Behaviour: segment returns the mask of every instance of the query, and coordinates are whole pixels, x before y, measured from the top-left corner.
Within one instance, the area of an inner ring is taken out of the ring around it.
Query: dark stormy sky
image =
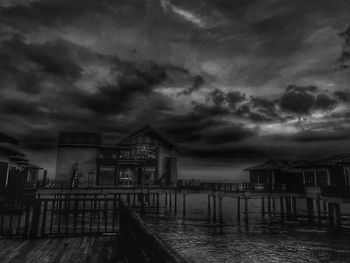
[[[183,173],[197,173],[202,170],[225,169],[238,160],[252,160],[273,157],[316,158],[336,153],[349,151],[350,141],[350,1],[344,0],[136,0],[0,0],[0,130],[18,138],[31,159],[42,165],[54,167],[57,134],[58,130],[75,130],[105,132],[107,138],[112,141],[145,124],[152,124],[181,147]]]

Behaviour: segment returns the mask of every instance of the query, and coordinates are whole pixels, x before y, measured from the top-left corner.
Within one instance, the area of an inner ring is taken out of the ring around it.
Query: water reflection
[[[242,263],[263,262],[350,262],[350,236],[348,232],[335,233],[324,227],[311,227],[305,224],[287,221],[281,225],[278,210],[263,218],[260,213],[258,202],[251,201],[248,225],[243,222],[239,224],[236,220],[235,207],[232,200],[224,201],[224,226],[209,223],[206,206],[206,196],[197,195],[188,200],[185,220],[181,218],[181,205],[178,206],[177,213],[163,207],[158,213],[151,211],[142,215],[147,225],[151,226],[161,237],[168,242],[187,259],[191,262],[238,262]],[[300,210],[299,215],[304,211]]]

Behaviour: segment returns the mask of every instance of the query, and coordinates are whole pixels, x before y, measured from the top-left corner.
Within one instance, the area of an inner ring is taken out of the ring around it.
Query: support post
[[[268,197],[268,213],[270,216],[271,212],[271,197]]]
[[[316,199],[316,203],[317,215],[317,224],[320,226],[322,222],[321,217],[321,210],[320,203],[320,199]]]
[[[284,222],[284,209],[283,200],[283,196],[280,196],[280,209],[281,221]]]
[[[220,197],[219,198],[219,223],[222,224],[223,224],[223,218],[222,203],[222,199],[224,198]]]
[[[174,198],[174,210],[176,213],[177,209],[177,194],[175,191]]]
[[[265,217],[265,199],[266,198],[262,197],[261,202],[261,213],[262,217]]]
[[[287,220],[290,220],[291,213],[290,209],[291,211],[290,199],[287,195],[285,198],[286,208],[286,214]]]
[[[338,203],[334,203],[336,204],[333,204],[335,219],[335,230],[338,231],[340,229],[341,225],[341,217],[340,204]]]
[[[169,196],[169,207],[171,210],[172,204],[172,196],[170,191]]]
[[[240,222],[240,197],[237,197],[237,220],[239,224]]]
[[[217,196],[213,195],[213,222],[216,223],[216,197]]]
[[[185,219],[186,213],[186,194],[183,194],[183,219]]]
[[[248,199],[246,198],[244,198],[245,202],[245,223],[248,224]]]
[[[274,211],[276,209],[275,198],[276,197],[272,197],[272,207]]]
[[[296,198],[294,197],[293,196],[292,201],[293,216],[293,220],[297,221],[298,220],[297,215],[297,209]]]
[[[332,203],[328,203],[328,213],[329,225],[332,229],[334,226],[334,216],[333,205]]]
[[[309,223],[312,224],[313,222],[313,200],[312,198],[308,198],[306,199],[307,209],[307,214]]]
[[[208,217],[208,221],[210,221],[211,213],[211,207],[210,203],[211,199],[210,201],[210,195],[208,195],[207,207],[208,209],[207,213]]]

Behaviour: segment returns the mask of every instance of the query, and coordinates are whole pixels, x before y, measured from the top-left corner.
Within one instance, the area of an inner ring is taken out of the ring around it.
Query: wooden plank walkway
[[[86,236],[84,237],[71,237],[47,238],[31,240],[13,239],[0,239],[0,258],[2,263],[69,263],[101,263],[119,263],[124,262],[121,255],[116,236]]]

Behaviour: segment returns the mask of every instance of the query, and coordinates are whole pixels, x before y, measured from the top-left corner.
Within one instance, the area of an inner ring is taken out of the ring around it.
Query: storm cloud
[[[0,6],[0,123],[3,131],[18,138],[33,155],[42,151],[53,151],[58,130],[79,130],[105,133],[110,143],[117,142],[119,138],[145,124],[150,124],[161,131],[178,145],[184,155],[201,157],[234,158],[241,156],[285,156],[292,151],[297,155],[329,154],[326,148],[336,152],[349,143],[348,131],[350,122],[349,65],[349,24],[350,4],[347,0],[331,1],[260,1],[256,0],[242,1],[202,1],[200,5],[194,0],[153,0],[91,1],[74,0],[68,1],[37,0],[33,1],[3,1]]]

